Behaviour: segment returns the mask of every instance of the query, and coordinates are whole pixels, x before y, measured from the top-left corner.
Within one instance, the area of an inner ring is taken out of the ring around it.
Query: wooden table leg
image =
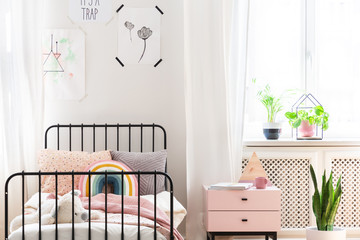
[[[269,240],[269,237],[267,233],[265,236],[265,240]]]

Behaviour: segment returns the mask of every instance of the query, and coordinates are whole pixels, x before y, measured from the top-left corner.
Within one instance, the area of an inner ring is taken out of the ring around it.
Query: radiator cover
[[[281,189],[281,229],[294,229],[305,228],[310,225],[310,213],[311,209],[309,184],[311,184],[309,171],[310,167],[310,158],[259,158],[272,184]],[[247,158],[242,161],[242,169],[243,171],[249,160]]]

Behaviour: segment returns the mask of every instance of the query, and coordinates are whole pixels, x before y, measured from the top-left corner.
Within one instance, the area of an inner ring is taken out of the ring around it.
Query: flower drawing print
[[[152,31],[151,29],[144,26],[137,32],[139,38],[143,40],[144,40],[144,48],[141,56],[138,62],[140,62],[142,59],[145,53],[146,49],[146,40],[152,35]]]
[[[125,27],[129,30],[130,34],[130,40],[132,43],[132,36],[131,32],[134,27],[134,24],[128,21],[126,21],[124,25],[125,25]]]
[[[129,7],[124,6],[118,14],[117,25],[117,56],[119,64],[125,66],[130,64],[139,65],[153,65],[157,63],[161,57],[161,16],[162,16],[156,8],[152,7],[147,8]]]

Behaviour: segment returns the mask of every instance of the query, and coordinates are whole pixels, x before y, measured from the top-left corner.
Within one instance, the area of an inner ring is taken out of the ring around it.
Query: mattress
[[[88,223],[87,222],[83,223],[75,223],[75,240],[88,240]],[[64,240],[72,240],[72,223],[68,224],[59,224],[58,229],[59,239]],[[91,224],[91,234],[92,239],[104,239],[105,234],[105,230],[104,223],[95,223],[97,222]],[[25,226],[25,240],[38,240],[38,236],[39,224],[30,224]],[[121,225],[117,224],[108,224],[108,240],[119,240],[121,235]],[[42,239],[51,240],[55,240],[55,225],[42,225]],[[137,233],[138,227],[131,225],[124,225],[124,236],[126,240],[137,240]],[[152,228],[141,226],[140,229],[140,233],[141,239],[149,240],[154,238],[154,231]],[[22,240],[22,229],[20,228],[9,235],[9,240]],[[157,231],[157,240],[165,240],[166,238]]]

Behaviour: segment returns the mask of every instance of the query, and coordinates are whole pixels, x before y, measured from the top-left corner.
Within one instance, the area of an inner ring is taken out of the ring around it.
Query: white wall
[[[163,11],[161,30],[161,52],[163,61],[156,69],[152,66],[131,66],[121,67],[115,60],[117,49],[117,22],[114,18],[108,25],[91,23],[79,24],[86,33],[86,89],[87,97],[80,101],[57,101],[45,100],[45,127],[52,124],[63,123],[151,123],[155,122],[165,127],[168,134],[168,170],[175,183],[175,196],[186,207],[185,124],[184,76],[183,31],[183,2],[172,0],[152,1],[142,0],[116,1],[114,3],[114,11],[122,4],[134,7],[153,7],[157,4]],[[68,18],[68,0],[47,0],[45,6],[45,28],[78,28]],[[183,225],[180,229],[184,234]]]

